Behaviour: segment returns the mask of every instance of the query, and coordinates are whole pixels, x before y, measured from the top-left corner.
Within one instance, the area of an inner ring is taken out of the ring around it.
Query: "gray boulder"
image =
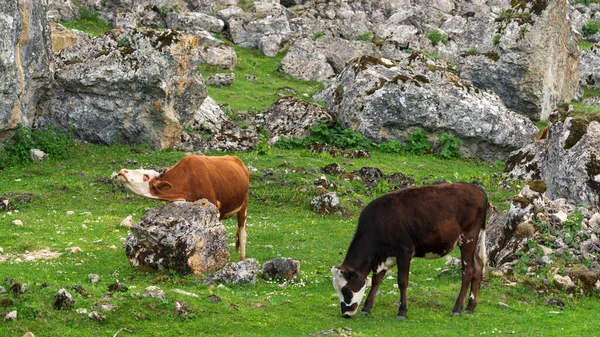
[[[79,7],[74,5],[72,0],[47,0],[48,6],[47,16],[50,21],[58,22],[61,21],[74,21],[80,19],[80,12]]]
[[[307,39],[303,39],[295,43],[282,61],[282,69],[297,78],[308,80],[317,80],[321,81],[333,77],[335,73],[339,73],[350,61],[359,57],[364,56],[380,57],[381,53],[374,44],[368,41],[351,41],[336,37],[324,36],[314,41]]]
[[[551,198],[565,198],[571,202],[598,207],[600,200],[600,125],[598,121],[567,117],[568,118],[560,118],[549,126],[548,138],[538,141],[512,153],[506,163],[505,173],[508,179],[544,180],[548,186],[547,195]]]
[[[497,93],[508,108],[534,120],[546,120],[555,106],[565,101],[569,101],[576,97],[579,86],[578,66],[579,62],[579,52],[576,39],[568,23],[566,1],[562,0],[553,0],[529,6],[523,10],[513,7],[504,11],[504,16],[498,18],[496,23],[497,45],[493,55],[474,55],[466,58],[460,69],[460,76],[471,80],[473,85],[481,89],[488,89]],[[521,2],[513,2],[517,6],[521,6]]]
[[[256,282],[256,277],[258,273],[260,265],[255,258],[248,258],[236,263],[230,263],[214,273],[209,274],[205,279],[205,283],[230,283],[242,285],[254,285]]]
[[[282,137],[287,138],[295,138],[304,139],[309,135],[311,128],[321,122],[331,121],[335,118],[331,112],[317,104],[309,103],[294,97],[284,97],[275,102],[263,112],[263,118],[264,122],[263,127],[265,131],[269,134],[269,142],[273,143]]]
[[[324,214],[333,213],[339,208],[340,202],[336,192],[329,192],[323,194],[318,197],[314,198],[310,203],[310,209],[317,213]]]
[[[250,12],[235,13],[229,17],[228,22],[229,28],[228,32],[231,39],[235,44],[244,47],[258,48],[262,38],[266,36],[277,36],[283,41],[287,40],[288,35],[291,33],[287,17],[287,10],[278,3],[272,2],[255,2],[250,8]]]
[[[132,226],[128,237],[125,243],[125,253],[131,265],[135,267],[144,267],[161,270],[173,270],[182,274],[204,275],[208,272],[218,270],[230,262],[230,256],[226,230],[219,220],[219,213],[215,206],[205,199],[193,203],[187,202],[175,202],[151,209],[142,218],[140,222]]]
[[[350,64],[332,83],[322,94],[325,106],[333,112],[343,124],[363,134],[376,142],[382,142],[398,139],[403,142],[407,140],[407,135],[417,128],[423,128],[431,137],[446,133],[463,140],[461,151],[470,157],[478,157],[490,160],[505,160],[509,153],[534,141],[538,130],[531,121],[505,108],[500,99],[492,93],[475,88],[467,81],[459,79],[445,63],[439,60],[435,61],[419,53],[415,53],[402,64],[386,59],[364,57]]]
[[[262,279],[279,280],[285,280],[287,281],[296,279],[300,271],[300,262],[296,260],[289,258],[279,258],[267,261],[263,266],[262,271]]]
[[[89,43],[73,46],[60,50],[55,56],[55,83],[46,100],[40,105],[39,116],[36,121],[37,126],[52,124],[65,128],[74,126],[76,138],[94,143],[109,145],[117,141],[134,146],[148,142],[153,148],[168,148],[179,144],[183,127],[189,125],[207,95],[203,80],[197,69],[200,63],[200,50],[195,42],[195,38],[169,30],[161,31],[132,29],[127,31],[115,30],[94,39]]]
[[[30,128],[33,124],[37,105],[44,90],[51,83],[52,73],[50,66],[52,58],[51,50],[50,27],[46,14],[47,10],[47,1],[38,1],[21,3],[16,1],[9,1],[0,6],[0,15],[2,23],[0,27],[0,34],[2,38],[0,44],[0,143],[11,135],[19,123]]]
[[[185,32],[190,34],[194,34],[199,31],[208,31],[212,33],[221,33],[225,27],[225,23],[222,20],[207,14],[196,12],[169,12],[166,17],[167,27]]]

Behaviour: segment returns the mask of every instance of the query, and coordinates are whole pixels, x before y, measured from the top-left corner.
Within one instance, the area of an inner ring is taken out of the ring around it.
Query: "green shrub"
[[[446,159],[455,158],[461,157],[463,154],[460,148],[462,144],[462,140],[449,135],[445,133],[443,133],[438,137],[438,141],[440,146],[439,156]]]
[[[589,20],[588,22],[583,25],[582,30],[583,35],[586,36],[593,35],[597,33],[600,29],[600,21],[593,20]]]
[[[434,46],[441,42],[441,43],[446,44],[448,39],[447,35],[446,35],[435,29],[431,29],[427,31],[426,37],[431,41]]]
[[[378,145],[379,150],[385,153],[389,153],[398,154],[403,153],[405,150],[403,145],[397,140],[393,140],[388,142],[384,143]]]
[[[327,144],[343,149],[371,148],[371,142],[364,136],[358,132],[351,129],[344,128],[335,122],[330,122],[328,123],[320,123],[313,127],[309,136],[306,140],[301,140],[297,138],[284,138],[280,139],[274,144],[277,148],[288,149],[296,149],[305,148],[312,143]]]
[[[18,125],[15,134],[5,142],[4,146],[0,151],[0,166],[14,166],[20,163],[27,163],[31,162],[30,153],[31,149],[39,149],[43,151],[53,158],[62,159],[67,157],[70,149],[73,145],[73,141],[70,134],[59,130],[56,127],[50,126],[44,129],[35,130]]]
[[[423,154],[431,152],[431,147],[428,136],[423,129],[417,129],[412,132],[408,134],[408,142],[406,148],[407,152],[414,154]]]
[[[494,45],[498,45],[500,43],[501,35],[502,34],[495,34],[492,41]]]

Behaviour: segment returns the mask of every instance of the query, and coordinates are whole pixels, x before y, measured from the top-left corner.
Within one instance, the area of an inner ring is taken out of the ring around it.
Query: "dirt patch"
[[[19,263],[24,262],[34,262],[40,260],[57,259],[62,253],[54,252],[50,251],[50,249],[42,249],[37,251],[28,252],[24,254],[6,254],[0,257],[0,263],[5,262]]]

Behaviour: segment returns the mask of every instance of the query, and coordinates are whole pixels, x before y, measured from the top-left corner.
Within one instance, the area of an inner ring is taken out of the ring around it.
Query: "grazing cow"
[[[205,198],[216,206],[220,213],[220,218],[225,219],[237,214],[238,225],[236,233],[236,247],[240,252],[240,260],[245,259],[245,246],[247,237],[246,219],[247,215],[249,184],[249,171],[240,159],[235,156],[229,156],[215,157],[190,155],[185,157],[173,166],[162,173],[152,170],[139,169],[135,170],[121,169],[118,174],[118,178],[123,182],[127,190],[133,193],[147,198],[171,201],[187,201],[192,202]]]
[[[467,291],[470,284],[471,292],[466,311],[472,313],[476,306],[486,261],[485,242],[485,224],[488,201],[485,192],[476,185],[464,183],[425,186],[404,189],[377,198],[367,205],[360,215],[356,232],[341,267],[332,267],[333,285],[340,299],[342,316],[349,318],[355,314],[365,292],[368,274],[373,271],[372,286],[362,309],[362,314],[366,315],[370,314],[378,288],[386,272],[397,265],[399,270],[397,280],[400,291],[400,304],[397,319],[405,319],[407,314],[407,299],[406,295],[410,265],[412,257],[439,258],[450,253],[456,244],[460,247],[462,266],[462,284],[459,295],[452,311],[452,316],[457,316],[462,312]]]

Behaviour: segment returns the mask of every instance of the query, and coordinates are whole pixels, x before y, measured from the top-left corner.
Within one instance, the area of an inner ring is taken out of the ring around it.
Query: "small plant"
[[[381,152],[388,153],[399,154],[404,152],[405,150],[403,145],[397,140],[393,140],[388,142],[377,145]]]
[[[35,130],[19,125],[16,130],[13,136],[7,140],[0,152],[0,166],[14,166],[21,163],[27,163],[31,162],[30,155],[30,150],[36,148],[45,152],[54,158],[63,159],[67,157],[70,149],[73,145],[73,141],[71,136],[68,132],[64,132],[52,126],[42,129]]]
[[[423,129],[417,129],[412,132],[408,134],[408,143],[406,147],[407,152],[420,155],[431,152],[431,147],[428,136]]]
[[[124,38],[120,39],[117,43],[119,48],[120,47],[126,47],[130,46],[130,43],[128,39]]]
[[[494,45],[498,45],[500,42],[501,36],[502,35],[498,33],[494,35],[492,41]]]
[[[358,38],[358,40],[363,41],[372,41],[373,37],[373,34],[372,34],[368,32],[361,34]]]
[[[438,141],[440,146],[439,156],[445,159],[456,158],[461,157],[463,154],[460,148],[462,144],[462,140],[459,139],[445,133],[443,133],[438,137]]]
[[[313,35],[313,41],[315,41],[321,37],[322,37],[326,34],[324,32],[320,31],[319,32],[315,32]]]
[[[441,42],[442,44],[446,44],[448,39],[447,35],[446,35],[439,31],[435,29],[430,29],[429,31],[428,29],[426,36],[432,43],[435,46]]]
[[[582,30],[583,36],[588,36],[596,34],[600,29],[600,21],[594,20],[589,20],[588,22],[583,25]]]
[[[178,4],[177,4],[173,6],[164,6],[160,7],[161,14],[163,15],[167,15],[167,14],[172,12],[174,13],[178,13],[182,11],[182,6]]]

